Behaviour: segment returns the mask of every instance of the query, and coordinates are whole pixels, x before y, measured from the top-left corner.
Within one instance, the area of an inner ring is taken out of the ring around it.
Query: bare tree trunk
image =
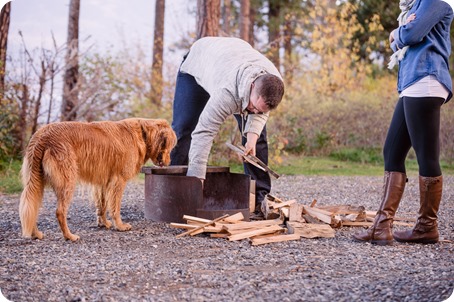
[[[45,55],[43,53],[43,58],[41,62],[41,73],[39,77],[39,88],[38,95],[35,102],[35,108],[32,122],[32,126],[31,135],[32,135],[36,132],[38,125],[39,112],[40,110],[42,97],[45,86],[47,69],[45,65],[44,59]]]
[[[7,2],[1,10],[0,22],[0,104],[1,106],[4,93],[5,85],[5,72],[6,64],[7,46],[9,27],[10,20],[11,2]]]
[[[280,46],[280,23],[281,4],[279,0],[269,0],[269,10],[268,14],[269,20],[268,28],[269,32],[269,47],[270,45],[269,54],[269,58],[273,63],[279,70],[280,64],[279,50]]]
[[[222,21],[223,19],[222,30],[224,31],[225,35],[230,36],[231,34],[231,18],[232,20],[231,7],[232,5],[231,0],[224,0],[223,2]]]
[[[208,36],[218,36],[219,34],[220,5],[220,0],[197,0],[197,39]]]
[[[165,0],[156,0],[155,9],[155,16],[154,39],[153,54],[152,67],[151,88],[151,92],[150,99],[152,104],[160,105],[162,100],[163,90],[163,54],[164,32],[165,8]]]
[[[293,71],[294,71],[292,51],[293,50],[292,45],[293,32],[291,19],[289,13],[284,22],[284,37],[283,41],[284,45],[284,55],[285,77],[286,81],[289,85],[291,83],[293,76]]]
[[[19,113],[19,118],[16,129],[16,134],[15,136],[17,140],[17,145],[20,149],[20,151],[25,150],[26,133],[27,125],[27,116],[28,108],[30,101],[28,87],[26,84],[20,84],[19,89],[22,92],[20,97],[19,97],[21,105]]]
[[[71,0],[70,5],[68,25],[67,47],[66,62],[66,67],[64,77],[64,84],[62,101],[61,112],[61,121],[69,121],[77,119],[77,113],[75,109],[77,105],[78,101],[78,52],[79,30],[80,0]]]
[[[259,1],[255,0],[251,0],[253,1],[250,1],[250,11],[249,16],[250,22],[249,31],[250,31],[249,35],[249,39],[250,39],[249,43],[254,47],[255,41],[254,30],[254,26],[256,22],[256,16],[258,8],[260,4]]]
[[[241,0],[241,5],[240,22],[240,38],[250,43],[251,38],[250,33],[250,5],[250,1],[248,0]]]

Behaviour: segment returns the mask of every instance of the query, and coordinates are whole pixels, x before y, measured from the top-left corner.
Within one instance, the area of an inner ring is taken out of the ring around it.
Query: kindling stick
[[[224,219],[230,215],[228,214],[226,214],[211,221],[207,223],[191,230],[187,231],[176,236],[176,238],[178,238],[182,237],[186,235],[189,235],[207,226],[209,226],[216,222],[221,220]]]

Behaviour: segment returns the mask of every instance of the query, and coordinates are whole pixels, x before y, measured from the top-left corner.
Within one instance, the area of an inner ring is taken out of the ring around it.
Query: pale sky
[[[91,35],[87,43],[100,51],[107,49],[111,46],[121,48],[124,43],[131,44],[141,43],[144,50],[150,50],[147,54],[151,57],[153,37],[155,0],[81,0],[79,28],[79,37],[81,41]],[[18,32],[22,30],[27,46],[30,50],[36,47],[52,48],[52,31],[59,46],[66,42],[70,0],[13,0],[11,4],[11,15],[8,45],[8,54],[14,56],[21,44],[21,39]],[[197,0],[173,0],[166,1],[165,30],[165,47],[185,36],[195,28],[195,17],[194,12]],[[8,1],[0,0],[1,7]],[[88,46],[81,44],[81,49]],[[164,55],[166,61],[167,50]]]

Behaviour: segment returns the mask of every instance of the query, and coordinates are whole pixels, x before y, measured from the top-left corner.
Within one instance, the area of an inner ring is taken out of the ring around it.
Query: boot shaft
[[[437,215],[442,196],[443,178],[442,176],[434,177],[429,177],[419,176],[420,202],[419,219],[434,221],[438,219]]]
[[[384,215],[388,218],[392,219],[395,215],[404,191],[407,180],[406,174],[398,172],[391,172],[385,171],[384,177],[383,192],[382,200],[379,208],[376,215]]]

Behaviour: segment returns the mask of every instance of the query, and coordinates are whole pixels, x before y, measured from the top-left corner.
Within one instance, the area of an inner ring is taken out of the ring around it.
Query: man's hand
[[[254,133],[248,132],[247,135],[247,141],[245,147],[244,155],[248,155],[250,154],[255,156],[256,154],[256,144],[259,137],[258,135]]]

